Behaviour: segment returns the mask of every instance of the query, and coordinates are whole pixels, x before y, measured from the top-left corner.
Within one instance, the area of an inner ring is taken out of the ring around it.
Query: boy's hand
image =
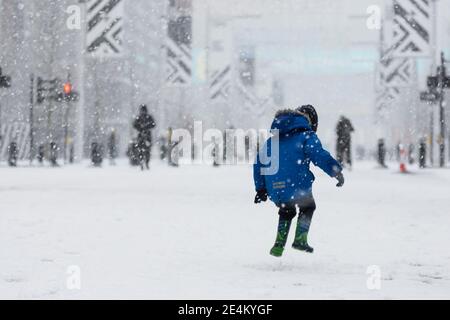
[[[267,191],[264,189],[260,190],[258,190],[256,195],[255,198],[254,203],[256,204],[267,201]]]
[[[335,185],[338,187],[342,187],[344,184],[345,180],[343,175],[342,172],[338,172],[340,173],[337,173],[335,177],[338,181],[339,182]]]

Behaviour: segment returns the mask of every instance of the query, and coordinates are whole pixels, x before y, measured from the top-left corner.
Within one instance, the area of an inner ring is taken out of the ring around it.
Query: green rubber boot
[[[314,249],[310,246],[309,246],[307,238],[308,238],[308,234],[311,222],[312,221],[308,218],[303,216],[303,215],[298,218],[298,219],[295,238],[294,242],[292,246],[294,249],[307,252],[309,253],[313,253]]]
[[[274,245],[270,251],[270,254],[275,257],[281,257],[283,253],[287,240],[291,224],[291,221],[285,220],[281,220],[280,218],[278,226],[278,230],[276,240]]]

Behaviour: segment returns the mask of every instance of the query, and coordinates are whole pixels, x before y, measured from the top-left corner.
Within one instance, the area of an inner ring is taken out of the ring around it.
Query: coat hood
[[[298,129],[306,131],[312,130],[309,121],[305,115],[295,110],[286,109],[288,110],[282,110],[278,111],[273,122],[271,127],[271,131],[278,130],[280,134],[286,134],[293,131]]]

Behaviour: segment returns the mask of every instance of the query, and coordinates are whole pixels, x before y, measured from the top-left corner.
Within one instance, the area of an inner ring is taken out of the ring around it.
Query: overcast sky
[[[365,17],[368,6],[378,5],[384,10],[386,4],[392,1],[381,0],[209,0],[212,15],[237,16],[260,16],[249,20],[253,23],[243,23],[246,28],[240,37],[264,50],[258,50],[257,59],[271,65],[272,70],[285,74],[286,103],[294,105],[307,102],[316,104],[321,112],[326,128],[332,126],[342,112],[353,117],[359,127],[369,128],[373,118],[374,92],[374,65],[378,58],[378,49],[379,31],[367,29]],[[439,42],[442,48],[450,54],[450,1],[441,0],[438,8],[439,18]],[[428,61],[421,62],[426,73],[429,69]],[[329,130],[323,130],[324,134],[331,134]],[[360,135],[366,136],[367,132]]]

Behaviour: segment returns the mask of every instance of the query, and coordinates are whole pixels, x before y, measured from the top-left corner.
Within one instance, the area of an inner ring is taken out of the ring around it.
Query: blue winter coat
[[[254,167],[254,181],[256,190],[267,190],[269,198],[278,206],[284,203],[300,200],[303,197],[310,195],[315,177],[309,168],[310,162],[319,167],[331,177],[335,177],[342,169],[340,165],[327,151],[323,149],[320,141],[316,134],[311,128],[307,118],[295,111],[289,110],[278,113],[273,122],[271,128],[274,136],[268,139],[264,146],[259,151]],[[272,145],[274,140],[275,142],[278,134],[279,146],[279,161],[278,170],[269,174],[260,172],[262,168],[277,167],[273,158],[268,164],[262,153],[268,154],[267,160],[272,156]]]

